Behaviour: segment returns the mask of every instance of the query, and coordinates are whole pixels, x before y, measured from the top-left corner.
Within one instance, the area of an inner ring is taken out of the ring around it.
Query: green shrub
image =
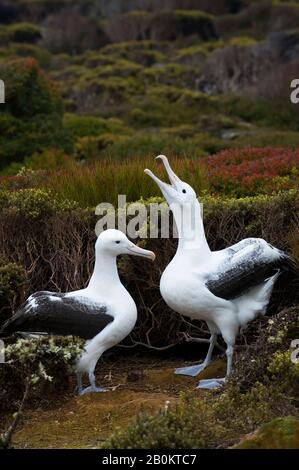
[[[56,113],[61,115],[63,108],[57,85],[50,81],[40,69],[36,61],[30,58],[11,61],[6,64],[1,66],[0,70],[1,76],[6,84],[6,102],[5,109],[16,117],[25,118],[29,118],[36,117],[37,114],[47,114]]]
[[[258,147],[274,147],[281,148],[283,147],[287,149],[289,148],[294,149],[298,148],[299,144],[299,133],[294,131],[284,131],[269,129],[262,129],[255,132],[246,132],[242,133],[231,142],[231,147],[248,148],[249,146]]]
[[[131,99],[132,105],[132,110],[127,113],[128,122],[133,126],[144,127],[148,126],[163,127],[170,127],[185,124],[193,124],[197,122],[203,114],[214,112],[219,109],[218,103],[218,99],[199,92],[194,92],[187,89],[181,89],[174,86],[160,84],[162,85],[153,85],[147,88],[145,96],[137,96]]]
[[[0,209],[22,214],[30,218],[37,218],[48,215],[59,210],[62,211],[66,210],[67,211],[76,208],[77,204],[73,201],[71,202],[65,199],[61,199],[50,191],[45,189],[22,189],[18,191],[8,191],[2,190],[0,193]]]
[[[169,63],[155,68],[151,67],[144,69],[141,77],[144,81],[146,85],[155,84],[155,83],[173,86],[178,86],[184,88],[195,88],[195,79],[200,76],[200,71],[187,66],[175,63]]]
[[[155,135],[147,135],[143,132],[131,137],[114,138],[114,142],[106,146],[102,153],[104,157],[118,160],[135,158],[136,156],[143,157],[163,153],[169,154],[170,152],[179,157],[188,157],[193,158],[200,157],[207,154],[207,152],[219,150],[222,146],[218,140],[211,137],[206,134],[198,135],[193,139],[184,139],[174,136],[168,136],[162,133]],[[135,112],[136,118],[140,119],[141,115]],[[147,116],[147,122],[149,122],[149,116]],[[152,120],[152,125],[154,125],[154,120]]]
[[[35,153],[30,157],[25,158],[19,174],[21,174],[24,167],[27,170],[40,170],[49,171],[57,170],[69,167],[72,163],[72,158],[63,151],[59,149],[46,149],[38,153]]]
[[[175,57],[177,62],[193,65],[199,65],[203,64],[208,54],[204,44],[200,44],[200,45],[193,46],[177,50],[176,52],[176,56]]]
[[[0,372],[1,398],[1,408],[12,410],[16,403],[16,401],[20,399],[24,391],[27,379],[30,381],[30,388],[31,404],[33,399],[40,400],[44,398],[51,393],[58,390],[65,390],[69,383],[70,376],[74,371],[74,367],[76,359],[82,352],[84,348],[84,342],[78,338],[66,337],[56,337],[44,338],[40,337],[35,339],[24,339],[20,338],[13,342],[7,343],[5,347],[5,363],[1,365]]]
[[[6,259],[0,257],[0,325],[10,314],[11,309],[14,309],[15,305],[20,302],[23,297],[23,290],[25,286],[27,278],[26,273],[23,267],[17,265],[16,263],[10,262]]]
[[[107,155],[113,156],[113,158],[121,158],[121,154],[118,154],[119,148],[118,143],[122,147],[123,143],[127,143],[126,142],[130,137],[120,135],[116,135],[109,133],[104,133],[99,136],[88,136],[79,138],[76,143],[76,156],[81,159],[91,160],[95,160],[105,153]],[[116,152],[113,154],[113,150]]]
[[[119,430],[115,431],[111,438],[105,443],[104,447],[109,448],[136,449],[134,448],[157,449],[185,449],[208,448],[216,447],[221,436],[225,434],[225,430],[220,423],[215,424],[213,413],[209,411],[206,403],[201,403],[193,397],[188,396],[177,406],[171,406],[166,402],[164,408],[152,415],[145,413],[139,415],[135,423],[124,430]]]
[[[17,119],[8,115],[0,115],[0,122],[4,122],[5,126],[5,130],[0,137],[0,169],[5,167],[12,162],[22,162],[25,157],[31,156],[36,152],[41,152],[45,149],[61,149],[68,153],[72,153],[73,149],[73,143],[71,137],[62,124],[61,116],[54,114],[49,115],[38,115],[31,119]]]
[[[258,426],[275,418],[292,414],[298,415],[298,408],[299,364],[294,364],[290,359],[289,343],[277,343],[275,352],[270,353],[268,343],[268,335],[263,331],[258,339],[259,345],[256,352],[254,343],[249,355],[247,351],[245,366],[243,370],[238,369],[239,372],[220,394],[201,395],[199,398],[193,395],[186,396],[174,407],[167,403],[164,408],[152,415],[145,413],[140,414],[134,423],[130,424],[126,429],[116,430],[103,446],[107,448],[146,448],[150,449],[195,448],[205,448],[226,447],[239,440],[239,436],[251,432]],[[271,325],[279,332],[283,321],[285,337],[290,337],[294,334],[293,327],[294,321],[298,323],[298,309],[286,310],[273,319]],[[254,368],[257,357],[261,352],[259,347],[264,344],[263,359],[263,367],[258,368],[258,376],[255,375],[255,381],[249,385],[247,363],[251,362],[250,369]],[[243,390],[238,383],[240,380],[248,385]]]
[[[257,44],[257,42],[254,38],[243,36],[239,37],[234,37],[229,40],[229,45],[240,47],[244,47],[248,46],[249,47]]]
[[[38,62],[41,67],[45,68],[49,68],[51,63],[52,57],[51,53],[46,49],[35,44],[19,43],[10,43],[6,48],[0,48],[0,62],[5,63],[9,61],[18,59],[22,58],[25,59],[29,57],[34,58]]]
[[[0,169],[5,167],[8,163],[22,161],[26,156],[30,156],[37,151],[41,151],[46,148],[60,148],[70,153],[73,149],[73,143],[71,137],[62,124],[63,104],[57,85],[46,77],[33,58],[12,61],[0,66],[0,73],[6,84],[6,103],[4,107],[4,113],[0,114],[1,127],[0,146]]]
[[[175,16],[176,18],[178,35],[189,36],[189,35],[198,34],[203,40],[207,40],[216,36],[214,29],[213,20],[213,16],[201,11],[197,11],[195,10],[191,11],[187,10],[175,10]]]
[[[168,48],[167,43],[163,43],[159,41],[142,40],[140,41],[131,41],[108,45],[103,48],[102,51],[106,60],[117,60],[121,58],[126,59],[130,61],[138,63],[146,67],[149,67],[156,63],[163,63],[165,60],[164,50]]]
[[[20,43],[35,43],[42,38],[40,26],[32,23],[23,23],[18,23],[10,25],[8,29],[9,34],[12,41]]]
[[[250,99],[245,97],[234,95],[227,95],[221,98],[221,106],[223,106],[223,111],[231,115],[237,116],[249,122],[257,124],[260,127],[271,127],[279,130],[296,131],[298,130],[298,121],[294,117],[294,108],[290,102],[280,102],[261,99]]]
[[[141,85],[134,77],[110,77],[109,80],[97,77],[94,72],[90,72],[81,77],[74,86],[73,91],[73,99],[77,99],[79,103],[83,103],[79,106],[84,112],[86,114],[92,114],[95,109],[100,110],[103,117],[115,117],[116,113],[120,117],[122,117],[122,106],[124,105],[126,113],[128,108],[129,97],[134,94],[138,95]],[[92,98],[90,101],[90,95]]]
[[[116,118],[104,119],[99,117],[91,116],[79,116],[72,114],[66,114],[64,117],[64,123],[66,128],[75,138],[79,138],[92,136],[95,137],[101,134],[106,133],[124,134],[130,131],[124,124],[121,120]]]
[[[101,78],[122,77],[124,78],[132,76],[133,77],[137,76],[140,71],[143,70],[141,66],[133,62],[123,59],[119,59],[121,60],[116,61],[112,64],[106,65],[102,65],[94,69],[93,72],[94,75]]]

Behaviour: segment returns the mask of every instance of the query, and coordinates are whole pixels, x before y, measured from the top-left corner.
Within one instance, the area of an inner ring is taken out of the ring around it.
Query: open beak
[[[180,181],[180,180],[171,168],[167,158],[165,155],[160,155],[155,158],[157,159],[161,159],[169,179],[170,184],[164,182],[157,177],[151,170],[147,169],[143,171],[148,175],[154,180],[161,190],[163,194],[166,198],[167,200],[167,195],[168,195],[171,188],[176,191],[178,191],[178,189],[177,185]]]
[[[153,261],[154,261],[156,257],[154,252],[147,250],[144,249],[132,243],[129,244],[128,251],[132,254],[138,256],[144,257],[152,260]]]

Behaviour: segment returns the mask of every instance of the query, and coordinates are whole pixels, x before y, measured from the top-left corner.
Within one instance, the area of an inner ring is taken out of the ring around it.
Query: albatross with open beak
[[[134,328],[137,318],[137,310],[134,300],[121,282],[118,273],[116,259],[118,255],[134,255],[154,260],[156,256],[153,252],[143,249],[129,241],[127,237],[121,232],[113,229],[102,232],[97,239],[95,246],[95,264],[93,273],[87,287],[83,289],[67,293],[57,293],[42,291],[31,295],[17,313],[3,325],[0,331],[0,336],[7,336],[17,332],[26,332],[39,334],[62,335],[73,335],[88,339],[83,354],[79,357],[76,365],[79,395],[91,392],[104,392],[108,389],[96,386],[94,370],[99,359],[103,353],[123,340]],[[82,383],[82,377],[84,373],[88,374],[90,386],[83,390]]]
[[[148,169],[144,170],[157,184],[173,212],[179,238],[176,254],[162,274],[160,285],[161,294],[168,306],[177,312],[192,319],[205,320],[211,333],[209,350],[203,363],[189,367],[184,367],[176,370],[177,374],[196,376],[211,362],[212,354],[218,334],[221,334],[226,344],[227,368],[226,378],[230,375],[232,368],[233,351],[236,337],[240,329],[246,327],[247,323],[266,311],[274,284],[279,274],[279,268],[289,263],[289,256],[260,238],[247,238],[228,248],[212,252],[206,239],[201,212],[200,204],[192,187],[179,179],[170,166],[167,157],[161,154],[157,158],[162,160],[169,179],[170,184],[163,182]],[[226,379],[201,380],[197,388],[218,388]]]

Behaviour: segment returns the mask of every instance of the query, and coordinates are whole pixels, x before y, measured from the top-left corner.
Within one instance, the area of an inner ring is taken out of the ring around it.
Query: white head
[[[119,255],[125,255],[123,254],[139,256],[155,260],[155,254],[151,251],[140,248],[129,240],[124,233],[118,230],[112,229],[108,229],[101,233],[98,238],[95,245],[97,253],[102,252],[108,253],[112,256],[116,257]]]
[[[155,158],[157,159],[161,159],[163,163],[169,179],[170,184],[164,182],[159,179],[151,170],[147,169],[144,170],[146,174],[150,176],[157,184],[169,205],[178,204],[182,206],[186,204],[191,204],[196,201],[196,194],[192,187],[188,184],[180,180],[171,168],[167,158],[165,155],[160,155]]]

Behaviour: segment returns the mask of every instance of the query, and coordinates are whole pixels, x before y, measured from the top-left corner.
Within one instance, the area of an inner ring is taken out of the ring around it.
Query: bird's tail
[[[247,324],[259,315],[264,315],[266,311],[273,289],[275,283],[281,271],[279,269],[276,273],[257,286],[254,287],[247,291],[246,293],[232,301],[237,309],[237,313],[239,317],[239,322],[241,327],[245,328]]]
[[[15,326],[15,320],[19,318],[15,315],[13,315],[13,316],[4,322],[0,327],[0,338],[2,338],[10,336],[16,331]]]

